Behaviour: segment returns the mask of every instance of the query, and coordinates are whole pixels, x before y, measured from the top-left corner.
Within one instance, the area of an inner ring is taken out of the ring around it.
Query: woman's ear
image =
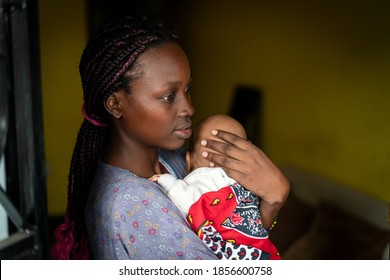
[[[120,103],[119,93],[115,92],[108,97],[104,103],[105,108],[109,114],[118,119],[121,118],[122,114]]]

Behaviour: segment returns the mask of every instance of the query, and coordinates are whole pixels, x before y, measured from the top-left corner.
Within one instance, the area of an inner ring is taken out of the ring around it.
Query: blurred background
[[[160,21],[178,33],[191,64],[193,80],[192,100],[196,110],[194,121],[213,113],[238,113],[237,117],[247,118],[247,128],[251,131],[253,140],[278,165],[289,164],[330,179],[381,201],[390,202],[390,16],[390,2],[386,0],[296,0],[265,1],[261,0],[225,1],[194,1],[162,0],[137,1],[125,0],[37,0],[37,11],[39,34],[39,44],[44,151],[46,175],[47,207],[50,229],[63,219],[67,201],[67,179],[73,147],[82,118],[81,114],[82,92],[78,69],[79,60],[90,33],[99,24],[109,18],[125,14],[141,14]],[[241,104],[236,94],[249,96]]]
[[[63,215],[66,203],[68,167],[77,132],[82,120],[81,114],[82,94],[78,68],[79,59],[92,26],[115,12],[131,14],[135,11],[159,19],[178,32],[183,46],[190,60],[193,76],[192,98],[196,111],[195,120],[212,113],[228,113],[237,85],[245,85],[260,89],[263,96],[261,119],[261,147],[273,161],[279,164],[288,162],[324,175],[390,202],[390,33],[390,16],[390,2],[381,0],[359,1],[350,0],[290,1],[223,1],[223,5],[215,1],[121,1],[39,0],[39,9],[43,107],[49,215]]]

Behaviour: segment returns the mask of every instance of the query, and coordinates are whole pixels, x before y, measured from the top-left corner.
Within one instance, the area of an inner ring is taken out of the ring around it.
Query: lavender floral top
[[[92,185],[87,204],[86,213],[87,228],[93,255],[95,259],[132,259],[136,260],[167,259],[217,259],[215,257],[187,224],[176,207],[160,190],[157,184],[143,178],[138,177],[127,170],[122,169],[100,162],[96,172],[96,176]],[[160,161],[173,176],[181,179],[186,175],[182,149],[174,152],[160,152]]]

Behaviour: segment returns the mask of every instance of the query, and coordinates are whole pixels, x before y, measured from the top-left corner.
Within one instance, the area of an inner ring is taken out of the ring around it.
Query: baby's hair
[[[65,222],[56,229],[55,234],[57,242],[52,249],[53,259],[88,259],[90,254],[85,217],[85,209],[89,190],[93,180],[98,162],[102,154],[109,130],[110,117],[104,106],[104,102],[114,91],[123,89],[127,94],[131,94],[131,82],[138,75],[136,62],[138,57],[147,50],[168,42],[177,43],[177,36],[159,24],[154,23],[145,18],[126,17],[120,20],[108,22],[96,30],[90,39],[82,55],[79,67],[83,89],[85,112],[89,119],[104,125],[95,125],[85,118],[78,133],[77,139],[71,161],[68,186],[68,203],[65,218]]]

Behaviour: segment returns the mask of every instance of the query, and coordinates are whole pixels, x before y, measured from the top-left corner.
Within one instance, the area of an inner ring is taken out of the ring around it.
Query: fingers
[[[262,153],[256,146],[244,139],[236,135],[226,131],[220,130],[213,130],[212,133],[215,137],[221,139],[221,141],[210,139],[203,139],[200,144],[204,147],[208,149],[202,153],[202,156],[210,162],[209,166],[212,167],[218,166],[223,168],[229,176],[233,175],[232,177],[236,179],[250,173],[260,165],[256,160],[262,160]]]
[[[212,153],[210,152],[204,151],[202,154],[203,157],[207,159],[210,163],[209,164],[210,167],[217,167],[217,166],[225,168],[223,169],[228,169],[240,172],[242,172],[243,166],[240,165],[240,161],[236,159],[231,157],[227,157],[226,155]]]
[[[229,143],[212,140],[203,140],[202,139],[201,144],[203,147],[208,148],[213,152],[215,151],[216,154],[224,155],[226,158],[226,155],[231,158],[238,160],[240,159],[240,152],[242,152],[242,150]]]
[[[212,130],[211,134],[216,137],[221,139],[226,142],[240,149],[245,150],[246,150],[252,147],[253,146],[250,142],[245,139],[242,138],[235,134],[231,133],[227,131],[221,130]]]
[[[163,174],[156,174],[149,178],[150,181],[154,182],[158,182],[159,177]]]
[[[245,155],[244,151],[251,152],[255,147],[253,144],[242,138],[236,135],[226,131],[220,130],[213,130],[212,133],[216,138],[219,138],[223,141],[219,141],[210,139],[204,139],[201,141],[201,145],[210,149],[211,150],[223,155],[227,155],[227,156],[237,160],[244,160]],[[219,163],[223,164],[222,162]]]

